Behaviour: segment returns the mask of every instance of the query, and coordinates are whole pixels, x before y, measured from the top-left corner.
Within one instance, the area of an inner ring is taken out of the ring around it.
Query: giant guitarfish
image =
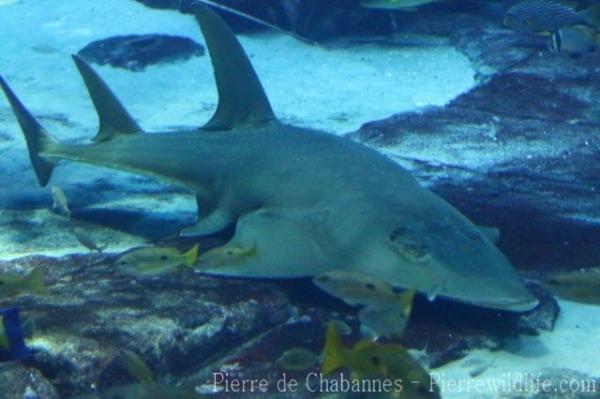
[[[440,197],[420,186],[406,170],[377,151],[349,139],[318,131],[285,124],[277,120],[255,71],[234,34],[220,17],[207,7],[197,6],[195,13],[211,56],[219,97],[217,111],[203,127],[184,131],[144,133],[98,74],[81,57],[73,56],[99,115],[99,131],[90,144],[67,144],[54,139],[24,106],[2,78],[0,83],[23,130],[32,164],[41,187],[46,185],[58,160],[67,159],[151,176],[183,186],[196,194],[199,214],[197,225],[182,231],[183,235],[209,235],[235,223],[235,233],[229,244],[247,248],[256,247],[260,257],[249,257],[247,262],[208,268],[207,273],[252,278],[290,278],[316,275],[335,269],[364,271],[400,287],[416,289],[431,296],[439,295],[475,305],[521,311],[533,308],[538,300],[527,291],[511,264],[478,227]]]

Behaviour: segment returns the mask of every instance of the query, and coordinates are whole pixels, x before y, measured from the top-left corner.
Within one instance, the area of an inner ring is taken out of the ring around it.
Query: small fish
[[[25,275],[9,272],[0,274],[0,298],[11,297],[26,293],[43,293],[47,290],[44,281],[44,271],[40,268],[34,268],[29,274]]]
[[[125,349],[121,349],[121,356],[130,375],[136,378],[139,382],[144,383],[156,383],[155,378],[153,373],[148,366],[140,356],[136,353],[132,351]]]
[[[60,187],[54,186],[50,188],[51,190],[53,201],[52,209],[58,213],[64,216],[69,217],[71,216],[71,211],[69,207],[67,198],[63,190]]]
[[[208,251],[198,258],[197,266],[197,270],[200,270],[204,267],[215,267],[227,265],[227,266],[236,265],[242,265],[249,260],[254,260],[258,261],[260,259],[256,245],[250,247],[246,247],[234,245],[226,245]]]
[[[579,56],[594,51],[598,46],[600,44],[598,32],[594,29],[584,25],[576,25],[572,26],[567,26],[560,29],[551,36],[550,45],[550,51],[557,53],[565,53],[575,56]]]
[[[21,322],[20,313],[20,309],[16,307],[1,309],[0,314],[2,317],[0,320],[0,361],[7,361],[24,360],[29,358],[33,355],[33,351],[25,345],[24,339],[31,334],[26,324]]]
[[[374,276],[365,273],[343,270],[336,270],[313,277],[313,282],[320,288],[329,294],[339,298],[351,306],[360,305],[364,306],[358,313],[358,318],[361,323],[361,330],[363,334],[372,338],[385,337],[398,338],[403,335],[412,311],[412,305],[416,291],[409,290],[399,293],[388,283]]]
[[[326,292],[331,295],[337,297],[352,306],[378,304],[385,302],[393,301],[397,294],[391,285],[377,277],[366,273],[342,270],[336,270],[318,275],[313,278],[313,283]]]
[[[276,364],[281,368],[287,370],[302,371],[310,368],[319,362],[319,355],[309,350],[302,348],[291,348],[283,353],[276,361]]]
[[[361,331],[368,331],[368,336],[375,340],[380,337],[397,338],[401,338],[405,331],[409,320],[412,307],[410,302],[407,307],[399,309],[396,303],[390,303],[392,304],[373,306],[375,305],[367,306],[359,311],[358,316],[362,326],[367,327]],[[407,292],[407,302],[411,301],[415,293],[414,289]]]
[[[558,272],[551,275],[544,281],[543,285],[554,294],[562,298],[573,301],[589,304],[600,305],[600,267],[595,267],[591,268],[581,269],[575,271],[563,272]]]
[[[96,243],[90,235],[81,229],[74,228],[70,231],[75,237],[80,244],[85,247],[90,251],[96,251],[102,253],[105,248],[106,250],[107,244],[100,246]]]
[[[398,344],[384,344],[366,340],[359,341],[351,348],[345,348],[334,326],[330,324],[326,333],[326,340],[323,352],[323,362],[321,370],[323,374],[329,374],[341,368],[349,369],[352,377],[358,379],[389,379],[393,381],[401,381],[401,390],[395,389],[389,396],[414,399],[427,398],[441,398],[438,386],[433,381],[429,374],[408,352],[404,347]]]
[[[420,6],[440,1],[441,0],[361,0],[360,5],[366,8],[382,9],[391,10],[413,11]]]
[[[361,323],[361,331],[372,338],[383,337],[401,337],[405,331],[412,309],[412,305],[416,291],[414,289],[398,292],[388,283],[374,276],[363,273],[350,271],[332,271],[314,277],[313,282],[319,287],[328,293],[341,299],[351,305],[360,305],[365,306],[358,312],[358,318]]]
[[[550,35],[565,26],[579,24],[591,24],[589,10],[584,10],[578,11],[570,5],[558,0],[522,0],[510,7],[507,11],[504,18],[504,25],[516,31],[527,32],[550,32]]]
[[[198,257],[198,245],[194,245],[188,252],[182,253],[175,248],[169,247],[146,247],[132,250],[121,255],[115,262],[116,265],[122,272],[136,276],[145,277],[157,276],[176,272],[180,267],[185,266],[193,269]]]

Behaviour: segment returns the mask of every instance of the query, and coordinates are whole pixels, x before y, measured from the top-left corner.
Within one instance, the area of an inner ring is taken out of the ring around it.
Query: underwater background
[[[217,0],[212,6],[237,34],[280,121],[348,138],[380,151],[406,169],[424,186],[449,202],[477,225],[493,227],[500,248],[541,303],[529,312],[499,311],[419,294],[403,309],[393,292],[384,294],[403,316],[384,321],[403,333],[389,338],[365,327],[365,309],[307,279],[239,279],[208,276],[193,270],[195,258],[209,252],[218,259],[234,228],[204,237],[181,237],[178,232],[196,222],[196,201],[190,192],[152,178],[81,163],[62,162],[46,188],[39,187],[20,128],[8,101],[0,102],[0,399],[30,398],[362,397],[441,398],[600,398],[600,199],[600,51],[600,14],[598,1],[512,0],[433,1],[371,0]],[[47,130],[62,141],[86,143],[98,132],[98,118],[71,56],[77,54],[98,72],[145,131],[163,132],[198,128],[212,117],[219,99],[205,41],[193,15],[193,0],[0,0],[0,75]],[[390,390],[379,385],[343,386],[344,376],[392,381]],[[241,259],[261,255],[243,247],[233,255]],[[178,259],[164,267],[152,262],[166,256]],[[407,389],[412,378],[428,389]],[[365,364],[377,355],[382,367]],[[387,290],[385,282],[374,279],[377,289]],[[119,265],[133,262],[134,272]]]

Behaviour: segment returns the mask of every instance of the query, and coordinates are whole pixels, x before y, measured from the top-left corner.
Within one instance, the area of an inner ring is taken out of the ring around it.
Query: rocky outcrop
[[[29,345],[37,351],[33,365],[54,384],[63,397],[88,391],[93,385],[103,389],[103,384],[113,384],[127,376],[118,357],[119,349],[128,348],[140,354],[157,374],[167,373],[180,376],[208,363],[210,358],[225,348],[236,347],[250,338],[286,321],[291,315],[292,309],[282,294],[272,285],[254,282],[214,279],[200,276],[180,275],[153,280],[137,280],[118,274],[104,255],[70,256],[64,258],[32,257],[2,264],[2,270],[13,270],[23,267],[39,266],[44,268],[49,288],[47,295],[35,296],[26,295],[16,299],[2,299],[1,305],[18,305],[25,315],[35,320],[37,332]]]
[[[145,35],[129,35],[112,37],[90,43],[80,50],[79,54],[87,61],[102,65],[109,65],[134,71],[141,71],[149,65],[174,62],[178,60],[184,60],[196,56],[204,55],[204,47],[190,38],[159,34],[147,34]]]
[[[409,169],[419,180],[452,203],[479,224],[499,226],[503,234],[500,246],[522,265],[552,263],[555,267],[568,262],[579,267],[592,265],[600,256],[600,249],[594,244],[600,237],[600,208],[597,201],[600,188],[600,106],[596,100],[600,96],[599,53],[592,53],[577,59],[548,53],[540,53],[508,71],[494,75],[472,91],[460,96],[445,107],[395,115],[388,119],[367,123],[350,137],[380,149]]]
[[[234,378],[268,378],[273,387],[286,370],[279,369],[274,362],[282,353],[293,347],[303,347],[319,353],[323,346],[326,325],[331,320],[343,320],[354,330],[345,340],[355,342],[361,338],[355,310],[321,291],[308,280],[294,280],[278,282],[213,278],[189,272],[141,280],[119,273],[113,264],[114,255],[91,254],[66,256],[59,258],[35,256],[0,263],[0,271],[23,270],[40,267],[45,271],[48,292],[42,295],[24,295],[0,300],[0,307],[19,306],[24,316],[35,320],[36,332],[28,345],[37,352],[27,367],[8,362],[0,372],[0,392],[10,383],[13,391],[21,395],[29,386],[37,392],[40,399],[55,399],[54,388],[62,398],[134,383],[119,355],[121,349],[128,349],[141,355],[162,383],[210,387],[215,373],[227,372]],[[551,329],[558,314],[558,308],[553,297],[534,291],[541,299],[541,306],[525,314],[493,311],[439,300],[430,302],[423,298],[418,299],[403,343],[410,348],[426,349],[423,360],[434,368],[464,356],[473,348],[502,348],[504,338]],[[171,244],[188,247],[190,243],[173,240]],[[5,378],[5,373],[16,373],[23,377]],[[309,370],[290,374],[302,378]],[[216,244],[202,241],[204,247]]]
[[[322,41],[346,35],[350,32],[359,33],[375,32],[382,33],[389,29],[389,19],[385,13],[375,13],[361,6],[358,0],[332,0],[325,2],[318,0],[287,0],[267,1],[227,0],[211,0],[211,1],[268,23],[313,41]],[[215,9],[235,31],[250,31],[264,28],[264,26],[241,16],[216,7]],[[177,10],[183,13],[192,13],[194,0],[134,0],[152,8]],[[370,21],[366,18],[375,14],[375,19]]]

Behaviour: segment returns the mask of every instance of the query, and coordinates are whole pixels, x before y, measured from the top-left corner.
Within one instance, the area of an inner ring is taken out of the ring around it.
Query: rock
[[[446,106],[398,115],[364,125],[349,137],[383,150],[404,166],[425,185],[446,199],[478,224],[499,227],[501,232],[500,246],[518,266],[531,267],[550,264],[554,267],[591,265],[600,257],[600,248],[592,243],[600,239],[600,209],[597,204],[600,187],[600,168],[599,107],[595,99],[600,96],[599,51],[577,59],[544,53],[507,72],[494,75],[485,83],[456,99]]]
[[[548,38],[532,35],[519,34],[507,29],[503,25],[504,10],[502,6],[482,2],[478,3],[457,1],[445,4],[441,3],[416,13],[398,13],[395,17],[397,29],[396,34],[416,34],[425,37],[439,37],[447,39],[445,45],[450,45],[455,47],[469,58],[480,78],[484,78],[495,73],[508,70],[522,64],[540,52],[548,48]]]
[[[355,33],[359,30],[364,33],[374,30],[381,34],[381,26],[389,26],[389,18],[383,12],[380,15],[360,6],[359,1],[337,0],[330,0],[326,2],[319,0],[284,0],[270,1],[226,0],[210,0],[216,3],[261,20],[310,40],[321,41]],[[250,19],[219,8],[213,7],[226,21],[234,31],[240,32],[265,29],[265,26],[252,21]],[[174,9],[186,14],[192,13],[192,6],[195,0],[135,0],[151,8],[166,9]],[[367,21],[367,17],[375,14],[376,18],[371,21]]]
[[[277,1],[264,2],[258,1],[236,0],[212,0],[213,3],[220,4],[231,9],[235,10],[240,13],[249,15],[260,20],[274,24],[284,29],[290,28],[284,13],[283,2]],[[255,31],[266,27],[252,21],[248,18],[224,10],[217,7],[211,7],[224,18],[229,26],[236,32],[240,32]],[[193,5],[197,0],[135,0],[150,8],[161,9],[169,9],[176,10],[184,14],[193,14]],[[289,4],[295,8],[299,3],[295,1]]]
[[[519,333],[528,334],[537,334],[538,331],[553,331],[555,324],[560,312],[560,308],[555,297],[538,283],[530,280],[526,282],[526,287],[537,296],[541,303],[533,311],[525,313],[520,316],[516,325],[516,329]]]
[[[18,363],[10,362],[0,363],[0,390],[2,399],[58,399],[59,397],[55,389],[52,385],[42,374],[38,369],[26,366]]]
[[[437,368],[467,355],[470,350],[477,348],[502,349],[506,340],[523,334],[534,335],[541,330],[552,329],[559,310],[555,299],[540,287],[535,288],[534,293],[540,300],[540,305],[530,312],[520,313],[505,312],[464,305],[439,299],[431,302],[422,297],[417,297],[407,330],[400,342],[408,348],[420,350],[422,361],[430,367]],[[279,369],[273,362],[286,350],[296,347],[304,348],[318,353],[322,351],[326,326],[330,320],[342,320],[352,328],[352,334],[343,338],[348,346],[362,340],[356,315],[357,309],[348,306],[306,284],[298,282],[294,287],[283,287],[294,305],[298,307],[299,313],[284,325],[277,326],[232,352],[196,376],[196,382],[210,379],[214,370],[227,369],[231,364],[236,366],[236,372],[231,374],[231,378],[257,378],[268,376],[270,384],[274,384],[285,372],[289,377],[302,379],[311,371],[318,371],[318,367],[300,372]],[[293,290],[311,299],[308,304],[297,300],[298,296]]]
[[[468,0],[457,0],[450,2],[442,2],[422,7],[416,12],[404,12],[362,7],[359,0],[283,0],[270,1],[226,0],[209,0],[221,5],[266,22],[311,40],[320,42],[348,38],[380,41],[394,45],[406,45],[404,34],[417,34],[423,38],[435,36],[447,38],[451,44],[465,52],[484,72],[486,65],[498,71],[517,64],[538,50],[547,48],[547,38],[516,35],[502,26],[504,9],[503,5],[490,2],[474,3]],[[134,0],[151,8],[176,10],[185,14],[192,14],[194,0]],[[246,31],[266,28],[249,19],[217,7],[213,7],[235,31]],[[389,36],[401,36],[399,41]],[[379,40],[382,35],[387,38]]]
[[[552,331],[560,310],[555,298],[540,286],[536,285],[531,291],[540,300],[540,304],[534,309],[528,312],[518,313],[488,309],[437,299],[433,302],[429,302],[426,298],[418,297],[415,302],[409,325],[401,341],[406,347],[422,349],[426,347],[426,354],[429,358],[429,365],[434,368],[463,357],[472,349],[483,348],[495,350],[502,349],[507,338],[516,337],[520,335],[536,335],[541,331]]]
[[[113,269],[110,256],[93,254],[84,256],[69,256],[62,258],[32,257],[0,263],[0,270],[28,269],[37,265],[44,268],[49,289],[48,294],[37,296],[26,295],[0,301],[0,308],[10,304],[21,308],[24,314],[35,319],[38,332],[28,345],[37,351],[32,364],[44,374],[58,390],[61,398],[84,393],[94,386],[100,388],[134,382],[124,369],[118,355],[120,348],[127,348],[141,355],[157,376],[177,378],[203,366],[216,354],[227,352],[253,337],[287,320],[293,312],[284,296],[273,285],[237,280],[222,280],[189,274],[177,275],[155,280],[135,280],[130,277],[116,273]]]
[[[202,56],[204,52],[204,47],[190,38],[169,35],[155,34],[146,34],[144,35],[128,35],[111,37],[106,39],[91,42],[77,53],[87,61],[103,65],[109,64],[114,67],[122,68],[134,71],[141,71],[148,66],[163,63],[170,63],[181,60],[186,60],[195,56]]]
[[[361,339],[356,309],[326,294],[314,286],[309,278],[277,282],[212,278],[184,272],[155,279],[136,280],[113,269],[114,254],[91,253],[84,255],[70,255],[58,258],[35,256],[0,262],[0,273],[9,270],[25,272],[36,266],[44,269],[48,292],[43,295],[24,295],[0,300],[0,307],[19,306],[25,316],[35,319],[36,333],[27,344],[37,352],[31,362],[32,370],[48,379],[62,398],[88,393],[95,387],[100,391],[137,382],[128,373],[119,354],[120,349],[129,349],[139,354],[162,383],[205,387],[215,373],[228,372],[231,378],[265,378],[274,386],[284,373],[300,380],[310,371],[318,371],[318,367],[298,373],[279,369],[274,361],[291,347],[303,347],[318,353],[323,349],[326,324],[331,320],[342,320],[352,328],[352,334],[342,337],[349,346]],[[501,312],[439,300],[431,301],[418,297],[406,334],[401,343],[410,348],[427,349],[422,358],[434,368],[464,356],[472,348],[501,348],[504,338],[536,333],[536,329],[551,325],[557,314],[546,311],[553,298],[535,290],[542,303],[537,309],[524,314]],[[189,247],[192,242],[172,240],[162,244]],[[206,240],[200,243],[205,249],[220,243]],[[523,329],[524,319],[539,320],[536,324],[528,323]],[[299,391],[297,397],[311,397],[308,392]],[[275,389],[270,397],[279,397]]]

